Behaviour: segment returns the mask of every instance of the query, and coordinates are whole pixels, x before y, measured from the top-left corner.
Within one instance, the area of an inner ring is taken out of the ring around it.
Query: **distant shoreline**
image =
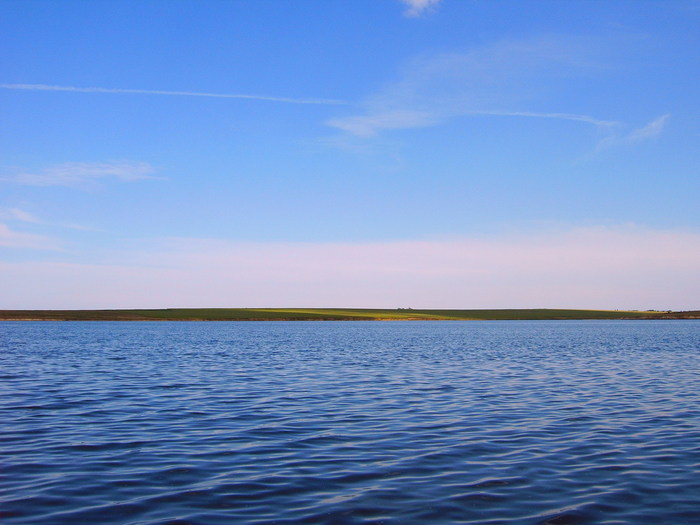
[[[319,308],[215,308],[179,309],[68,310],[0,310],[0,321],[313,321],[355,321],[359,320],[384,321],[469,320],[599,320],[624,319],[628,320],[651,319],[700,319],[700,310],[682,311],[666,311],[547,309],[477,309],[469,310],[425,309],[351,309]]]

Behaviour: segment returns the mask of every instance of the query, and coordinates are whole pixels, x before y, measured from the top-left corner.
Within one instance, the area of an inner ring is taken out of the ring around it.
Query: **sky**
[[[179,307],[569,308],[688,310],[700,308],[700,2],[696,0],[228,0],[1,0],[0,17],[0,309],[156,308]]]

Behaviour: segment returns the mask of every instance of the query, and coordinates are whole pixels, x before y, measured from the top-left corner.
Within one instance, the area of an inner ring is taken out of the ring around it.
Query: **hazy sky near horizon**
[[[470,308],[550,307],[687,309],[700,307],[700,3],[696,0],[527,0],[229,0],[74,1],[4,0],[0,4],[3,61],[0,70],[0,308],[257,307],[361,307]]]

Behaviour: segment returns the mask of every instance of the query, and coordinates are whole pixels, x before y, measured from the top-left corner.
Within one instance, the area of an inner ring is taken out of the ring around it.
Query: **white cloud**
[[[0,208],[0,218],[8,219],[35,224],[42,224],[41,220],[32,214],[23,210],[16,208]]]
[[[431,113],[405,110],[407,111],[397,111],[361,116],[349,117],[329,120],[327,124],[331,126],[348,132],[356,136],[365,137],[373,136],[384,130],[421,128],[431,126],[439,123],[447,117]],[[620,126],[621,122],[597,119],[589,116],[565,113],[544,113],[520,111],[497,111],[476,110],[472,111],[465,111],[461,116],[480,115],[502,117],[517,117],[566,120],[585,123],[604,128],[610,128]]]
[[[412,17],[417,17],[422,15],[429,9],[438,5],[442,0],[401,0],[407,7],[406,11],[403,13],[407,16]]]
[[[44,236],[33,234],[14,231],[5,224],[0,223],[0,247],[9,248],[25,248],[45,250],[55,250],[59,249],[58,243],[53,239]]]
[[[56,227],[84,231],[99,231],[99,229],[89,226],[72,223],[50,223],[27,211],[17,208],[6,208],[0,207],[0,219],[15,221],[51,227]]]
[[[39,84],[0,84],[0,89],[31,91],[54,91],[88,93],[121,94],[137,94],[171,96],[199,97],[233,99],[242,99],[297,104],[341,105],[348,103],[340,100],[313,98],[295,98],[245,94],[234,94],[201,92],[131,89],[114,88],[62,86]]]
[[[397,79],[361,103],[362,113],[329,119],[328,125],[359,136],[372,136],[384,130],[416,128],[435,125],[452,118],[473,115],[487,115],[508,117],[557,119],[581,122],[601,127],[617,126],[617,122],[587,115],[560,111],[542,112],[508,108],[523,105],[523,100],[538,96],[540,91],[548,89],[549,80],[562,75],[571,76],[593,67],[587,57],[586,45],[576,39],[552,38],[524,41],[510,41],[475,49],[464,53],[448,53],[419,57],[408,64],[400,73]]]
[[[88,187],[95,184],[100,179],[113,178],[123,181],[133,181],[156,178],[150,175],[156,171],[151,165],[141,162],[109,162],[105,163],[66,163],[47,168],[38,172],[21,172],[9,177],[2,178],[0,181],[9,182],[22,185],[40,186]]]
[[[630,142],[636,142],[654,138],[661,134],[665,127],[671,114],[665,114],[655,119],[644,126],[633,131],[626,139]]]
[[[358,116],[335,119],[328,121],[328,125],[332,126],[358,136],[371,136],[376,134],[379,130],[401,129],[405,129],[429,126],[438,122],[438,117],[427,112],[404,110],[403,111],[397,110],[388,112],[362,116]]]
[[[468,114],[473,115],[506,116],[509,117],[523,117],[566,120],[576,121],[594,125],[603,128],[613,128],[622,124],[617,121],[597,119],[591,116],[566,113],[545,113],[537,112],[515,111],[473,111]]]
[[[236,243],[222,240],[172,239],[147,252],[109,255],[110,265],[51,263],[0,264],[0,274],[7,280],[0,302],[0,308],[205,307],[298,307],[309,306],[449,308],[484,308],[531,307],[697,309],[700,286],[696,271],[700,264],[700,234],[629,227],[576,229],[546,234],[506,235],[490,239],[478,238],[349,244],[333,243]]]
[[[596,153],[605,149],[616,146],[634,144],[656,138],[663,132],[670,117],[670,114],[665,114],[640,127],[624,134],[616,133],[608,136],[601,140],[596,149]]]

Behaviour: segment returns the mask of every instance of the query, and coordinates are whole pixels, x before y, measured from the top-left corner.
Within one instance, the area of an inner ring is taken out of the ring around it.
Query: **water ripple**
[[[700,336],[700,321],[596,321],[592,322],[318,323],[0,323],[1,521],[11,524],[45,524],[392,523],[567,524],[590,523],[700,523]]]

